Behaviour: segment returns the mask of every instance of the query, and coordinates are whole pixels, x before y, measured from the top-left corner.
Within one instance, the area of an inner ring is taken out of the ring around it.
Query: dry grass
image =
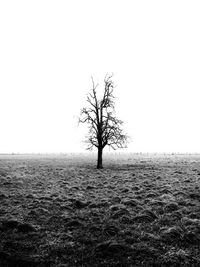
[[[101,170],[95,170],[95,161],[93,157],[65,155],[61,156],[12,156],[0,156],[0,266],[71,266],[184,266],[200,266],[200,156],[191,155],[167,156],[129,155],[117,156],[105,156],[105,168]]]

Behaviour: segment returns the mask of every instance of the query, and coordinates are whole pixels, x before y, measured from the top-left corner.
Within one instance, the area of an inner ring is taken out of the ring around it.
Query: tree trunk
[[[97,165],[97,169],[102,169],[103,168],[102,161],[102,157],[103,149],[100,147],[98,147],[98,154]]]

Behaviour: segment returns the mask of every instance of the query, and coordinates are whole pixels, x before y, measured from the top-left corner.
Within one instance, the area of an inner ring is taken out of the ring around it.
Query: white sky
[[[116,84],[115,94],[117,98],[116,109],[117,114],[125,123],[125,129],[132,139],[128,151],[137,152],[200,152],[200,19],[200,1],[170,0],[145,1],[121,0],[100,0],[46,1],[42,0],[26,1],[7,1],[0,1],[0,149],[0,153],[21,152],[75,152],[83,150],[84,126],[77,127],[77,118],[80,108],[84,106],[86,94],[91,87],[91,74],[100,84],[106,73],[114,73],[114,80]]]

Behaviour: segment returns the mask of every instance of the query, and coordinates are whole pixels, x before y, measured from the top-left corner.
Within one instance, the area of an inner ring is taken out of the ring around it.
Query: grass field
[[[39,266],[67,266],[71,267],[76,266],[111,266],[200,266],[200,155],[141,155],[127,154],[117,155],[104,155],[104,170],[96,170],[96,157],[83,155],[50,155],[46,156],[38,155],[0,155],[0,266],[22,266],[26,267]]]

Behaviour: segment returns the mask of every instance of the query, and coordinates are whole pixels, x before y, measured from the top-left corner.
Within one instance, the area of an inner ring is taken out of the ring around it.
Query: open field
[[[200,266],[200,156],[196,155],[130,155],[104,156],[104,170],[95,170],[96,160],[93,156],[75,155],[48,156],[14,155],[0,156],[0,266],[22,266],[26,267],[41,266],[70,266],[92,266],[111,266]]]

